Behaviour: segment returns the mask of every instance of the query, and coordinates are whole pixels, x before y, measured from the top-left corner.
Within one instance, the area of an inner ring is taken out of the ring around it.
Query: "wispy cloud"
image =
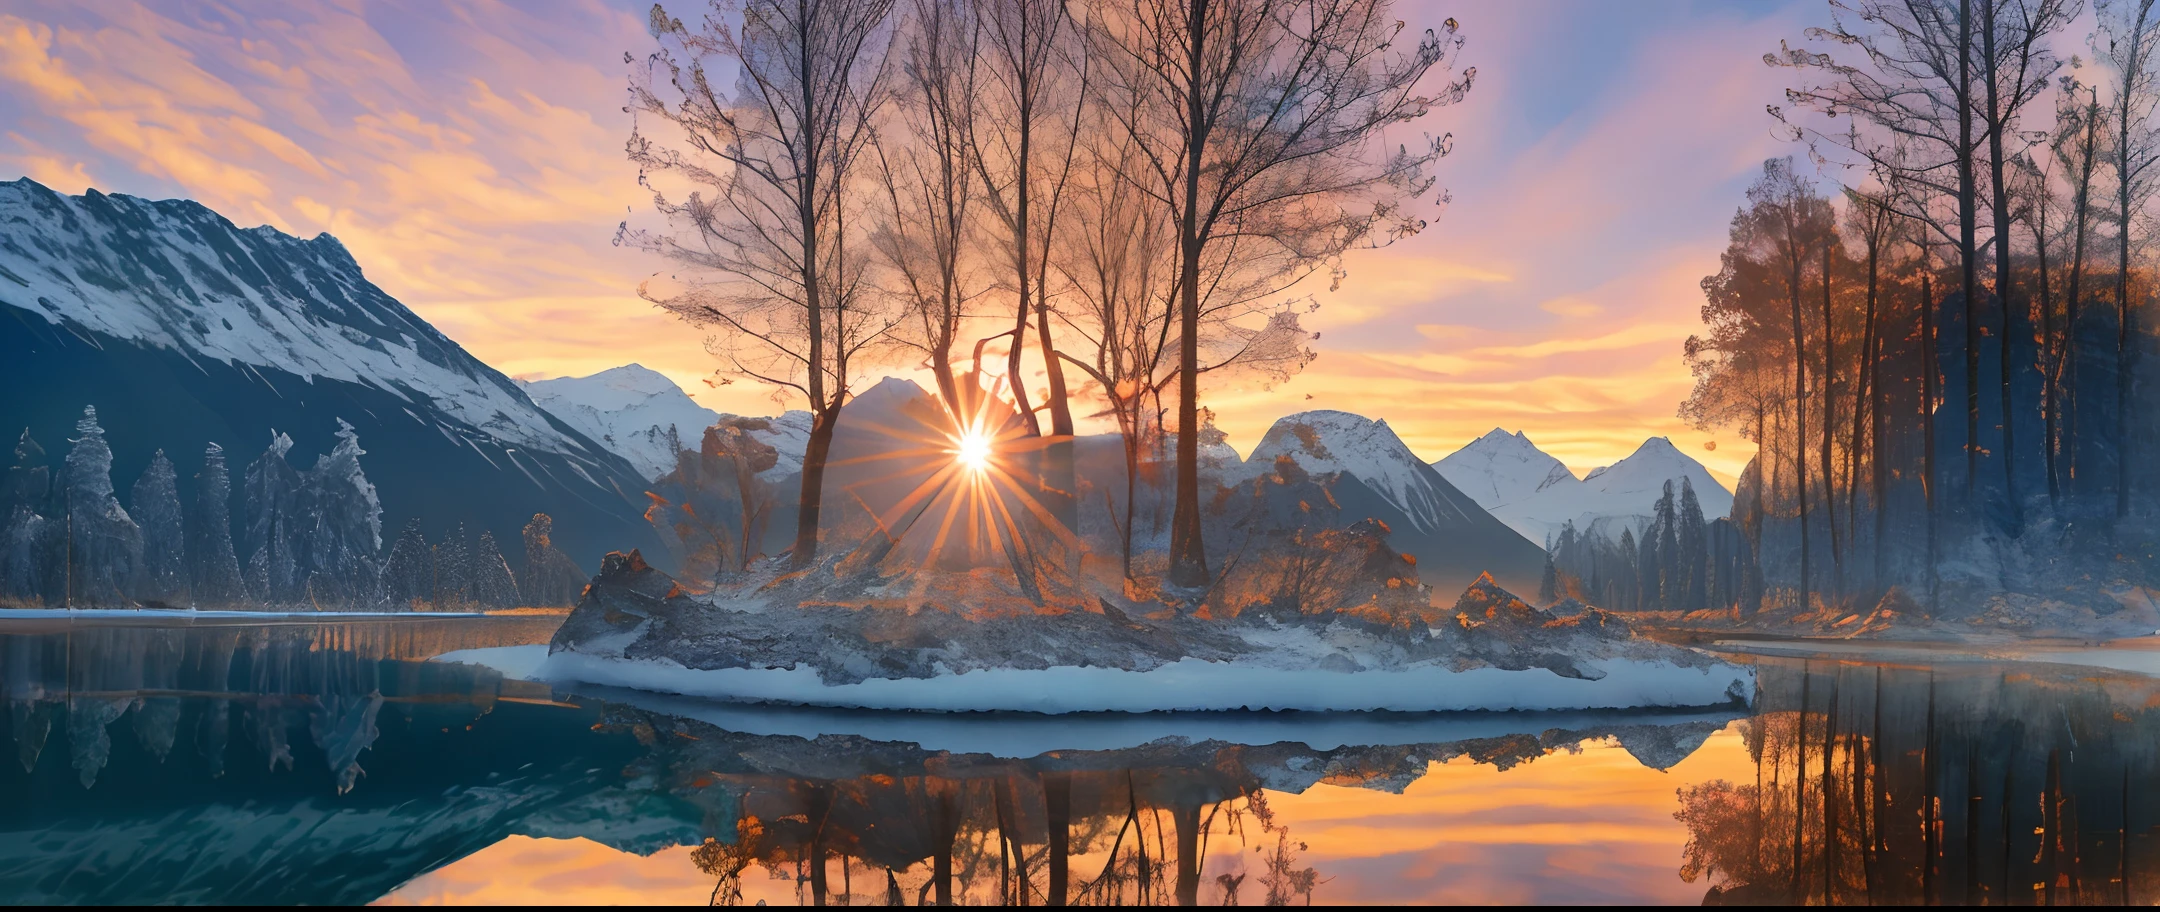
[[[72,193],[83,189],[195,198],[233,218],[307,235],[328,230],[347,242],[373,279],[491,363],[519,376],[583,373],[635,360],[669,374],[716,409],[771,408],[747,383],[716,389],[698,381],[714,367],[703,335],[634,298],[635,283],[660,264],[607,243],[613,224],[650,204],[624,155],[623,54],[646,46],[640,2],[284,3],[88,4],[24,0],[0,16],[0,165]],[[1481,78],[1468,101],[1415,128],[1456,133],[1456,151],[1439,172],[1455,201],[1427,233],[1391,248],[1352,255],[1348,280],[1310,318],[1323,357],[1303,376],[1275,390],[1220,390],[1210,400],[1234,443],[1249,447],[1278,415],[1325,406],[1384,417],[1427,458],[1436,458],[1495,425],[1520,430],[1580,470],[1617,460],[1648,435],[1667,434],[1722,474],[1738,472],[1750,448],[1686,428],[1673,414],[1690,383],[1678,350],[1701,305],[1695,282],[1711,270],[1739,190],[1763,157],[1791,151],[1770,138],[1761,108],[1783,88],[1758,57],[1817,7],[1465,2],[1400,2],[1396,15],[1416,27],[1460,19]]]

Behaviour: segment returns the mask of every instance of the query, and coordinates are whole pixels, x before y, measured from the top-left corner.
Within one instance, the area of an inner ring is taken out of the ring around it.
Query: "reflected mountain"
[[[0,769],[0,894],[23,903],[362,903],[512,835],[585,839],[641,855],[680,845],[713,881],[715,902],[741,898],[741,879],[754,866],[793,881],[804,903],[965,902],[1132,904],[1305,901],[1324,874],[1297,861],[1303,845],[1268,812],[1267,796],[1328,784],[1397,793],[1438,763],[1460,758],[1504,768],[1612,737],[1652,767],[1677,763],[1733,715],[1516,715],[1310,720],[1316,733],[1297,739],[1297,714],[1255,716],[1247,729],[1218,719],[1159,719],[1205,737],[1155,737],[1134,746],[1082,749],[1011,751],[926,748],[892,715],[740,708],[716,715],[634,694],[562,694],[479,667],[422,660],[455,649],[545,640],[546,632],[493,620],[155,627],[13,626],[0,630],[0,740],[12,749]],[[1135,729],[1092,735],[1089,728],[1133,720],[1064,719],[1065,745],[1126,744]],[[1027,720],[982,715],[948,724],[985,729]],[[966,746],[950,726],[929,741]]]
[[[1746,741],[1757,765],[1754,783],[1711,782],[1681,792],[1677,816],[1691,831],[1680,876],[1711,881],[1706,904],[2148,904],[2160,899],[2160,799],[2149,786],[2160,770],[2160,681],[2064,669],[2057,675],[2031,665],[2007,672],[1998,666],[1893,667],[1825,661],[1776,660],[1758,665],[1758,707],[1746,724]]]

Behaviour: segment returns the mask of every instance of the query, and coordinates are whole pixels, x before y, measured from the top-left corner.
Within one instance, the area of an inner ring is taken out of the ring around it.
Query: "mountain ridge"
[[[91,192],[69,198],[26,178],[0,184],[0,384],[41,393],[0,400],[0,426],[57,442],[85,405],[96,405],[114,445],[116,483],[126,485],[159,448],[175,457],[188,477],[206,442],[217,442],[233,455],[236,474],[277,431],[291,435],[299,462],[328,447],[340,419],[352,423],[368,453],[365,469],[382,490],[387,527],[416,518],[438,529],[469,521],[513,541],[534,512],[551,513],[566,547],[584,561],[596,561],[599,551],[650,540],[633,500],[644,484],[632,465],[539,407],[509,378],[474,356],[370,281],[344,244],[326,233],[307,240],[264,226],[242,228],[200,203]]]

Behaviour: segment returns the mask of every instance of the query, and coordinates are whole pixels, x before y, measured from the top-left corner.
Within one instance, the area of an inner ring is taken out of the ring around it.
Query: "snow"
[[[1511,434],[1500,428],[1496,428],[1463,448],[1431,464],[1448,481],[1489,511],[1524,501],[1550,486],[1577,486],[1582,483],[1557,459],[1539,449],[1520,431]]]
[[[324,378],[375,387],[414,403],[425,401],[469,430],[491,436],[505,444],[574,456],[590,452],[583,444],[561,433],[510,380],[476,359],[367,280],[342,244],[326,233],[306,241],[265,226],[245,230],[189,200],[156,202],[123,195],[61,196],[26,178],[0,184],[0,289],[0,301],[57,325],[74,327],[210,360],[282,370],[308,380]]]
[[[666,376],[634,363],[583,377],[567,377],[519,383],[538,406],[630,461],[646,478],[659,478],[676,468],[676,446],[696,450],[706,429],[718,421],[720,414],[698,404]]]
[[[594,684],[740,703],[762,703],[859,709],[943,712],[1132,713],[1254,710],[1340,712],[1524,711],[1723,706],[1752,693],[1752,672],[1727,664],[1685,667],[1666,661],[1610,657],[1586,660],[1584,669],[1599,679],[1565,678],[1546,669],[1508,670],[1486,667],[1455,671],[1439,665],[1353,672],[1284,668],[1262,661],[1213,662],[1190,658],[1141,671],[1098,667],[990,668],[909,679],[874,678],[839,685],[826,684],[816,670],[804,667],[691,669],[668,660],[629,660],[573,651],[544,655],[545,646],[452,652],[441,659],[489,664],[508,675],[534,680]]]
[[[1633,454],[1615,464],[1594,470],[1578,481],[1557,460],[1537,449],[1524,435],[1495,430],[1432,465],[1501,520],[1533,542],[1551,542],[1565,523],[1573,521],[1578,530],[1600,532],[1616,539],[1624,529],[1639,535],[1648,523],[1665,482],[1687,479],[1693,486],[1707,520],[1729,515],[1734,497],[1699,462],[1683,453],[1666,437],[1649,437]]]
[[[1314,474],[1345,473],[1352,475],[1401,510],[1418,530],[1430,532],[1472,519],[1475,503],[1459,503],[1442,490],[1449,483],[1416,457],[1385,422],[1341,411],[1317,410],[1292,414],[1276,421],[1243,464],[1246,478],[1271,469],[1278,456],[1289,455],[1306,471]]]

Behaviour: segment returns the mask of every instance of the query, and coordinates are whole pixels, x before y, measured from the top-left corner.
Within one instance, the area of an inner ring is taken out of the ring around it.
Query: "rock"
[[[600,637],[627,633],[667,610],[670,601],[687,604],[687,594],[673,578],[646,563],[638,550],[627,552],[611,552],[603,557],[600,571],[587,586],[583,597],[553,637],[550,648],[551,653]]]

